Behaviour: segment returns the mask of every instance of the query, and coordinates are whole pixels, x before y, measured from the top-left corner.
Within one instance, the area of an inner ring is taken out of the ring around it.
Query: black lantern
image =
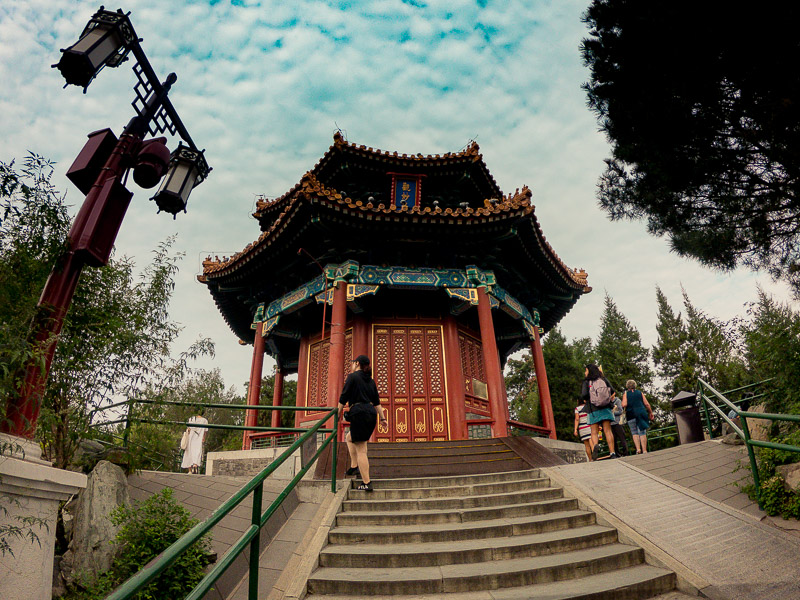
[[[119,10],[115,12],[104,10],[102,6],[93,16],[82,33],[78,42],[63,51],[59,64],[53,66],[58,68],[68,84],[74,84],[86,88],[91,81],[104,66],[115,67],[124,61],[134,42],[138,41],[127,14]]]
[[[206,178],[210,170],[204,156],[204,152],[179,143],[178,148],[172,153],[167,174],[159,190],[152,199],[156,202],[159,208],[159,212],[164,211],[175,215],[182,210],[186,213],[186,207],[191,190]]]

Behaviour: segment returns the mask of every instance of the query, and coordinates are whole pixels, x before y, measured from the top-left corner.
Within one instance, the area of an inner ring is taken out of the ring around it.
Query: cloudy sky
[[[177,248],[185,254],[173,301],[172,316],[185,327],[177,351],[201,335],[215,339],[218,356],[198,366],[221,368],[226,382],[241,391],[250,371],[251,347],[241,347],[216,310],[207,291],[195,278],[206,255],[230,255],[258,237],[258,225],[251,216],[257,196],[277,197],[289,189],[326,151],[337,128],[351,141],[385,150],[429,154],[457,151],[477,139],[487,165],[505,193],[527,184],[533,190],[536,213],[549,242],[568,266],[586,268],[593,289],[561,323],[567,337],[596,336],[606,291],[651,345],[655,342],[655,285],[661,285],[674,307],[680,306],[682,285],[697,306],[724,320],[743,313],[745,304],[754,300],[759,285],[783,299],[790,297],[786,286],[749,272],[716,273],[670,254],[666,240],[649,237],[642,223],[610,223],[596,203],[596,183],[609,149],[579,87],[589,75],[580,58],[579,45],[587,30],[579,19],[589,0],[283,0],[170,0],[128,0],[124,3],[151,63],[163,81],[171,70],[179,76],[170,97],[196,143],[202,148],[215,171],[191,196],[188,212],[174,220],[156,211],[149,192],[129,185],[135,194],[117,241],[117,252],[127,254],[144,266],[153,248],[168,235],[178,234]],[[49,66],[59,60],[59,49],[71,45],[100,3],[81,0],[2,0],[0,16],[0,160],[22,159],[28,149],[57,161],[56,182],[73,206],[83,199],[63,176],[90,132],[110,126],[118,135],[131,116],[134,78],[130,63],[103,71],[84,94],[75,86],[65,89],[59,72]]]

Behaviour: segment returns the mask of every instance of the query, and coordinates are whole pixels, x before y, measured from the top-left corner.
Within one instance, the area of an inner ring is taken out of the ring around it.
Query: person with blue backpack
[[[588,422],[591,428],[591,434],[592,460],[597,460],[599,449],[599,432],[601,425],[603,430],[605,439],[611,452],[610,458],[616,458],[614,436],[610,426],[616,421],[612,410],[615,392],[609,381],[603,375],[599,367],[594,364],[587,364],[585,371],[585,377],[582,385],[581,398],[586,400],[586,409],[588,413]]]

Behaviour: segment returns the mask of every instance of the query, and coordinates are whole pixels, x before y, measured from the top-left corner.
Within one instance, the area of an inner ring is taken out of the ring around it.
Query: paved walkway
[[[748,496],[741,491],[742,486],[752,483],[752,477],[747,452],[744,446],[739,446],[724,444],[716,439],[703,442],[683,445],[644,454],[627,457],[622,460],[643,470],[669,481],[680,485],[726,505],[761,519],[766,516]]]
[[[548,468],[556,477],[566,480],[578,496],[619,518],[647,541],[678,563],[687,571],[701,577],[709,586],[703,590],[710,598],[727,598],[731,600],[786,600],[800,598],[800,539],[756,520],[750,515],[713,500],[698,492],[634,466],[635,459],[604,461]],[[727,487],[719,480],[708,492]],[[661,451],[646,459],[657,462]],[[674,471],[672,477],[680,477],[681,473]]]

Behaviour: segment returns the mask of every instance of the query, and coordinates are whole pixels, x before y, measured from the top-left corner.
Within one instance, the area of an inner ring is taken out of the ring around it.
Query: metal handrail
[[[247,497],[250,493],[254,494],[253,499],[251,525],[184,600],[198,600],[205,595],[245,548],[250,547],[249,566],[249,600],[256,600],[258,593],[258,571],[260,548],[260,532],[263,527],[328,445],[332,443],[332,458],[331,491],[336,493],[336,474],[337,442],[335,433],[338,425],[338,408],[334,408],[321,417],[319,421],[271,463],[210,515],[205,521],[199,523],[160,554],[158,558],[130,578],[109,595],[105,600],[126,600],[133,597],[178,559],[182,553],[195,544]],[[310,461],[305,465],[263,513],[261,504],[264,480],[270,475],[313,435],[322,430],[323,425],[331,416],[334,421],[334,427]],[[227,426],[210,426],[210,428],[224,428]],[[290,407],[270,407],[275,410]]]
[[[709,405],[719,417],[721,417],[744,442],[747,449],[757,499],[759,507],[763,509],[758,468],[753,447],[760,447],[786,451],[800,453],[800,447],[786,444],[756,440],[751,439],[747,418],[763,419],[773,421],[779,421],[800,423],[800,415],[791,415],[771,413],[760,413],[740,410],[736,405],[702,379],[698,378],[698,391],[704,410],[710,436],[713,437],[708,409]],[[727,413],[714,403],[712,396],[718,399],[731,410],[735,412],[741,425],[740,427],[729,417]],[[703,389],[710,391],[710,396],[706,396]]]
[[[522,431],[530,431],[540,436],[549,437],[550,433],[550,429],[545,427],[526,423],[510,419],[506,422],[508,426],[518,429]]]

